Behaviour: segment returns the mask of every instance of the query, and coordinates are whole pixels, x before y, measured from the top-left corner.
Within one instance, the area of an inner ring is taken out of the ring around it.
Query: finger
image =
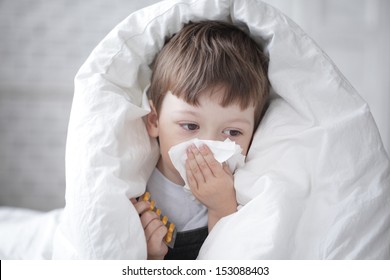
[[[204,177],[196,159],[195,156],[192,146],[187,149],[187,155],[188,159],[187,160],[189,165],[189,169],[190,169],[194,178],[197,182],[198,183],[204,183],[205,181]],[[199,154],[199,151],[198,152]]]
[[[191,169],[189,165],[189,161],[187,160],[185,165],[186,169],[187,180],[190,188],[192,192],[194,192],[198,189],[198,185],[196,180],[192,173]]]
[[[208,156],[215,160],[211,152],[212,151],[208,152],[208,148],[206,145],[202,145],[200,149],[198,149],[195,145],[191,145],[191,150],[193,153],[196,161],[200,170],[201,170],[202,174],[205,179],[211,176],[215,176],[214,175],[208,163],[204,157],[204,155],[203,153],[207,154]],[[202,150],[203,152],[200,151]]]
[[[153,219],[149,222],[144,230],[145,232],[146,239],[148,242],[156,231],[157,230],[161,227],[162,227],[166,228],[160,219],[154,218],[156,219]]]
[[[163,243],[163,241],[168,231],[167,227],[161,222],[160,225],[157,225],[157,222],[154,229],[149,240],[149,241],[154,243],[155,244]]]
[[[137,200],[134,198],[130,198],[130,200],[133,205],[137,203]]]
[[[146,211],[150,209],[150,202],[148,201],[139,201],[134,204],[133,204],[138,214],[140,214],[140,215]]]
[[[142,212],[141,218],[140,216],[142,226],[144,229],[146,234],[146,230],[150,223],[151,223],[155,220],[160,221],[160,220],[157,214],[152,211],[147,211],[143,213]]]
[[[223,169],[221,163],[216,160],[212,152],[207,145],[202,145],[200,148],[200,152],[202,155],[209,168],[214,176],[219,176],[223,171]]]
[[[147,243],[148,243],[148,253],[149,251],[154,253],[154,255],[160,256],[164,256],[166,255],[168,251],[168,247],[167,246],[164,242],[165,235],[167,234],[167,229],[164,225],[160,225],[162,226],[157,227],[151,235]]]

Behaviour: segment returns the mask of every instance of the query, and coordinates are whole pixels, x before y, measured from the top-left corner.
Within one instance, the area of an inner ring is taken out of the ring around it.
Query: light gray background
[[[73,79],[78,69],[98,42],[118,23],[133,11],[157,1],[109,0],[0,0],[0,201],[0,205],[24,207],[42,210],[48,210],[64,206],[65,180],[64,160],[67,126],[73,93]],[[267,0],[287,14],[307,31],[328,54],[369,104],[381,132],[386,148],[390,151],[390,84],[389,80],[390,74],[390,16],[390,0]]]

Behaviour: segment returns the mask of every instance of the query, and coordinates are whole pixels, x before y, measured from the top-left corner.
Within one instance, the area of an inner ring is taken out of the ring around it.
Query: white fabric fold
[[[244,165],[235,172],[235,186],[238,202],[242,206],[239,211],[220,220],[213,228],[202,247],[197,259],[390,259],[390,165],[377,128],[367,105],[322,50],[296,24],[272,7],[257,0],[197,0],[179,1],[173,0],[161,2],[132,14],[111,31],[94,50],[75,78],[75,92],[69,126],[66,153],[66,205],[54,238],[53,258],[70,259],[146,259],[146,242],[138,214],[128,199],[145,192],[146,183],[157,162],[159,155],[157,140],[149,138],[142,117],[149,112],[142,107],[142,93],[150,82],[151,70],[149,66],[167,38],[177,32],[189,21],[220,20],[246,27],[252,38],[261,44],[270,59],[268,76],[274,93],[267,111],[254,137]],[[26,231],[25,239],[34,237]]]
[[[134,13],[114,28],[94,50],[75,78],[75,93],[69,126],[66,154],[66,207],[54,241],[54,258],[110,259],[141,259],[146,257],[146,243],[138,214],[128,199],[144,192],[147,181],[158,159],[159,153],[157,142],[148,136],[141,116],[148,113],[142,107],[142,93],[150,82],[151,70],[149,66],[168,38],[179,31],[188,21],[219,20],[243,26],[255,41],[261,44],[270,60],[268,74],[273,93],[270,106],[255,134],[244,166],[235,172],[235,186],[238,202],[242,207],[237,213],[220,220],[209,234],[199,254],[198,259],[335,259],[356,258],[365,259],[390,258],[390,165],[377,128],[367,105],[323,51],[293,22],[273,7],[257,0],[191,0],[185,1],[167,0]]]

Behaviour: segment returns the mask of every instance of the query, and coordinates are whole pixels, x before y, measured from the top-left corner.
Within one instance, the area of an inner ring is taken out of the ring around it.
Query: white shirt
[[[184,189],[183,186],[175,184],[168,179],[156,168],[155,168],[148,182],[146,190],[151,193],[151,200],[155,200],[156,204],[156,207],[161,209],[161,214],[167,216],[169,221],[173,222],[179,232],[195,229],[207,226],[208,222],[207,212],[207,208],[196,200],[193,195]]]

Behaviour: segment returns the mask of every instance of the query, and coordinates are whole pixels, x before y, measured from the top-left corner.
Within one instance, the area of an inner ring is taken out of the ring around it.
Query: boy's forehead
[[[222,106],[223,103],[225,99],[228,94],[226,87],[223,85],[215,85],[207,88],[195,94],[187,93],[179,94],[175,94],[171,92],[167,92],[169,93],[185,102],[190,105],[193,106],[197,107],[198,106],[202,103],[213,103],[218,104]],[[239,103],[238,99],[237,102],[231,102],[231,104],[226,104],[229,105],[237,105],[234,103]]]
[[[231,117],[238,117],[243,115],[253,117],[254,118],[255,106],[250,106],[245,109],[241,109],[240,105],[235,103],[227,106],[222,106],[221,103],[222,98],[217,95],[212,95],[202,94],[198,99],[198,104],[191,104],[187,102],[182,98],[175,95],[170,92],[168,92],[165,97],[163,103],[163,112],[169,112],[175,114],[184,114],[196,116],[200,116],[205,114],[217,116],[217,118],[219,113],[223,117],[228,117],[227,114],[231,114]]]
[[[187,98],[196,102],[191,102],[186,100],[186,96],[175,95],[170,91],[167,92],[164,99],[172,105],[178,106],[186,108],[197,108],[213,104],[214,105],[218,105],[222,107],[225,92],[222,89],[218,90],[206,90],[201,92],[197,94],[196,98]],[[238,104],[230,104],[233,106],[238,106]]]

